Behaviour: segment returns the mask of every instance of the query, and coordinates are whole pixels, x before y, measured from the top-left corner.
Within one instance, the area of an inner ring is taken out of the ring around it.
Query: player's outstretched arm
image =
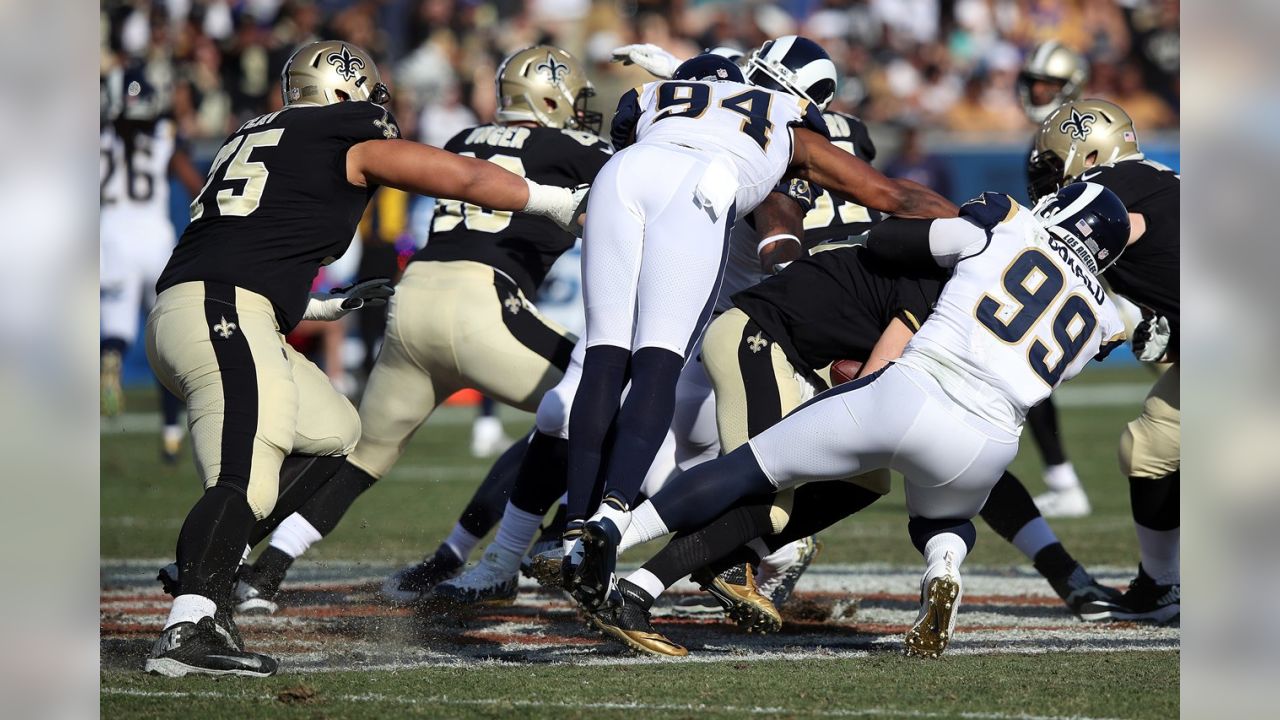
[[[803,224],[805,209],[797,201],[780,192],[772,192],[752,213],[757,233],[762,239],[756,249],[762,272],[777,273],[789,263],[803,256],[802,238],[804,233]]]
[[[862,160],[836,147],[820,135],[804,128],[795,128],[793,132],[795,142],[791,168],[795,176],[803,178],[841,197],[873,209],[903,217],[916,218],[956,217],[959,209],[952,203],[931,190],[911,181],[890,179]]]
[[[568,188],[542,185],[528,180],[487,161],[460,156],[435,147],[401,139],[365,141],[351,147],[347,155],[347,180],[355,186],[384,185],[432,197],[458,200],[494,210],[521,211],[548,217],[564,227],[571,227],[580,196]]]

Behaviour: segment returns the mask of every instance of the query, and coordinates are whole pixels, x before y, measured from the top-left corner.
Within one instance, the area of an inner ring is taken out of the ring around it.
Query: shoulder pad
[[[1011,219],[1016,215],[1019,206],[1010,196],[1001,193],[986,192],[968,201],[962,205],[958,215],[984,230],[990,230],[998,225]]]

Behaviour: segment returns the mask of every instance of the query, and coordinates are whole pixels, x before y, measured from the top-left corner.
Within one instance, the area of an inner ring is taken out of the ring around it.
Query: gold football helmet
[[[538,45],[517,52],[507,57],[498,68],[496,80],[498,100],[497,120],[504,123],[523,121],[531,121],[547,127],[583,130],[598,134],[601,128],[602,114],[588,109],[587,102],[596,93],[582,65],[565,50],[549,45]]]
[[[1028,162],[1029,195],[1035,200],[1077,180],[1088,168],[1142,156],[1133,122],[1124,110],[1113,103],[1098,99],[1086,99],[1067,103],[1056,110],[1043,123],[1036,133],[1033,149]]]
[[[346,101],[368,101],[381,105],[390,101],[390,95],[371,56],[364,50],[352,44],[340,41],[321,41],[306,45],[296,50],[286,63],[281,74],[283,103],[287,105],[328,105]]]
[[[1042,122],[1061,104],[1078,99],[1089,77],[1089,64],[1083,56],[1057,41],[1049,41],[1036,46],[1028,55],[1018,77],[1017,85],[1020,99],[1026,115],[1034,122]]]

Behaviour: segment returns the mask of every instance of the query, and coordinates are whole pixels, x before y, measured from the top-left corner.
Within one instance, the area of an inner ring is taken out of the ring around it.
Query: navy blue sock
[[[970,520],[958,518],[934,519],[919,517],[911,517],[908,526],[908,531],[914,546],[923,556],[927,542],[937,535],[948,533],[956,534],[965,542],[967,551],[971,552],[976,542],[976,528]]]
[[[123,339],[112,337],[100,339],[100,351],[103,355],[108,352],[115,352],[122,356],[126,354],[127,345]]]
[[[621,394],[626,382],[630,353],[627,349],[604,344],[587,349],[584,359],[582,377],[572,405],[569,424],[568,473],[568,516],[571,521],[584,519],[594,510],[592,499],[598,497],[607,437],[618,413]]]
[[[671,533],[703,528],[743,498],[775,494],[776,489],[760,467],[749,446],[744,444],[727,455],[701,464],[677,476],[649,500]]]
[[[508,499],[511,495],[529,446],[525,439],[516,442],[501,455],[491,468],[475,492],[458,520],[458,524],[474,536],[480,538],[484,537],[502,517]]]
[[[670,427],[674,415],[675,391],[684,360],[679,354],[662,348],[645,347],[635,352],[631,358],[631,385],[626,398],[618,412],[614,444],[608,461],[604,494],[622,501],[626,507],[632,507],[641,485]]]
[[[535,430],[526,450],[516,481],[511,493],[511,503],[520,510],[537,515],[544,515],[566,490],[567,441]]]

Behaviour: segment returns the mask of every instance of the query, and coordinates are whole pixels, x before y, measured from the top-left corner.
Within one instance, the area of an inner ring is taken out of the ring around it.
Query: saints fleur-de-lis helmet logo
[[[556,83],[560,83],[565,75],[569,74],[570,68],[567,64],[558,62],[552,54],[548,53],[545,61],[535,66],[535,71],[547,73],[551,82]]]
[[[1097,121],[1097,116],[1092,112],[1081,113],[1073,107],[1070,111],[1070,117],[1062,122],[1060,126],[1060,131],[1064,133],[1069,133],[1075,140],[1082,140],[1086,139],[1092,130],[1092,124]]]
[[[326,61],[335,68],[336,72],[346,80],[350,81],[355,78],[359,71],[365,67],[365,63],[360,57],[352,55],[344,44],[339,51],[332,52],[326,57]]]

